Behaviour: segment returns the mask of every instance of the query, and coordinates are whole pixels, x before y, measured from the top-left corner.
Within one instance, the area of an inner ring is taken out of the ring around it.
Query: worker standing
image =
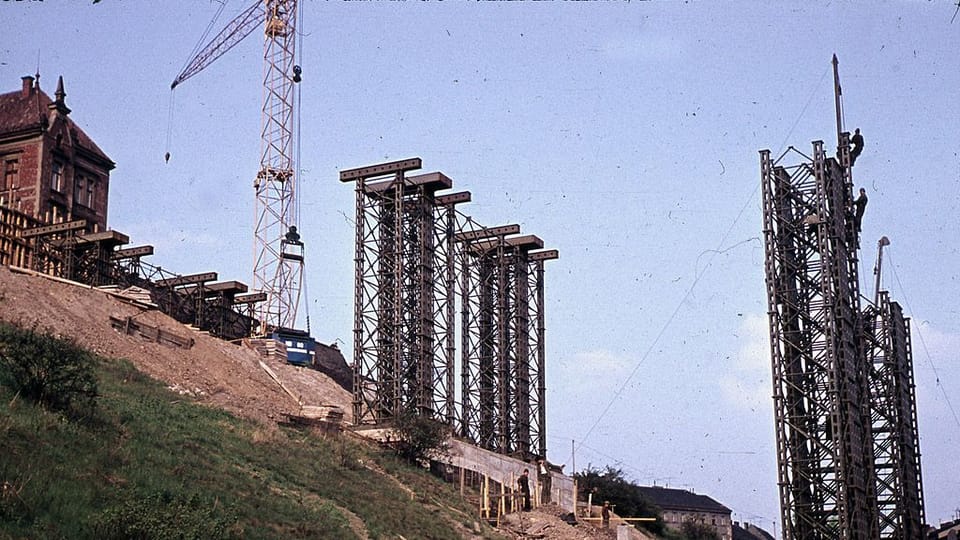
[[[854,215],[857,232],[861,231],[862,218],[864,214],[868,199],[864,188],[860,188],[859,192],[859,196],[855,199],[854,204],[855,211]]]
[[[611,513],[611,507],[609,501],[605,501],[602,508],[601,512],[602,522],[602,527],[608,530],[610,521]]]
[[[859,128],[855,128],[855,133],[852,137],[850,141],[852,145],[852,148],[850,152],[850,163],[851,167],[854,165],[856,160],[861,153],[864,145],[864,141]]]
[[[518,487],[522,497],[523,503],[523,511],[531,511],[531,498],[528,469],[524,469],[517,481]]]

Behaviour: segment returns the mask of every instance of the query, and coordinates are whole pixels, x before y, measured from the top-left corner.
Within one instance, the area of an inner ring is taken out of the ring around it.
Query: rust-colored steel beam
[[[422,163],[420,157],[412,158],[362,167],[344,170],[340,174],[340,182],[347,182],[352,181],[362,178],[367,178],[412,170],[421,169]]]
[[[267,294],[263,292],[255,292],[234,296],[234,304],[247,304],[261,302],[267,300]]]
[[[467,242],[487,238],[520,233],[520,227],[517,223],[503,226],[484,228],[478,230],[461,232],[455,235],[455,241],[460,242]]]
[[[440,195],[436,196],[435,201],[438,206],[446,206],[469,202],[471,201],[471,192],[465,191],[461,192]]]
[[[554,249],[539,251],[534,251],[529,253],[529,257],[531,262],[539,261],[554,260],[559,258],[558,250]]]
[[[112,260],[120,260],[152,255],[154,254],[154,246],[150,245],[144,245],[146,246],[141,246],[117,250],[111,253]]]
[[[218,279],[218,274],[215,272],[208,272],[202,273],[180,276],[158,280],[153,283],[159,287],[178,287],[186,285],[202,283]]]
[[[77,220],[73,221],[56,224],[38,227],[23,230],[20,235],[23,238],[29,238],[54,234],[62,232],[73,231],[86,228],[87,224],[87,220]]]

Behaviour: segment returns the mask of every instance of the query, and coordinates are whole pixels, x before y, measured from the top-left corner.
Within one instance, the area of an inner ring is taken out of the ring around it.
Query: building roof
[[[642,495],[664,510],[687,511],[730,514],[731,510],[708,496],[696,494],[686,490],[654,486],[640,486],[639,489]]]
[[[51,104],[59,104],[62,111],[70,112],[63,102],[64,94],[61,77],[57,88],[58,102],[52,99],[36,85],[33,85],[33,77],[26,77],[23,85],[30,85],[30,91],[26,92],[22,89],[12,92],[0,94],[0,140],[6,137],[45,131],[48,127],[48,117]],[[65,114],[66,127],[72,138],[73,146],[85,150],[94,157],[104,161],[111,169],[114,163],[72,119]]]
[[[732,528],[732,540],[775,540],[771,534],[764,530],[754,525],[748,523],[744,523],[743,526],[735,522]]]

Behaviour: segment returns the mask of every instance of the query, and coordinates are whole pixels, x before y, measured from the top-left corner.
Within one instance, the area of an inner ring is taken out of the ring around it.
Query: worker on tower
[[[287,244],[296,245],[302,245],[299,234],[295,225],[291,225],[288,231],[285,235],[285,240]]]
[[[855,133],[852,137],[850,141],[852,145],[852,148],[850,152],[850,163],[851,167],[854,165],[857,158],[861,153],[864,145],[864,141],[859,128],[855,128]]]
[[[857,232],[860,232],[861,228],[862,219],[868,199],[864,188],[860,188],[858,197],[854,201],[855,214],[854,215]]]

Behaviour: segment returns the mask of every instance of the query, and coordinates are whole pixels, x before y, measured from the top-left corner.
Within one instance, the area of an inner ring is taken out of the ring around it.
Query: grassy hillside
[[[98,395],[93,413],[73,419],[35,404],[7,387],[0,386],[0,538],[370,538],[472,538],[475,511],[452,488],[376,449],[346,436],[326,439],[302,430],[270,428],[191,402],[137,371],[125,360],[93,359]],[[498,538],[487,527],[477,538]]]

